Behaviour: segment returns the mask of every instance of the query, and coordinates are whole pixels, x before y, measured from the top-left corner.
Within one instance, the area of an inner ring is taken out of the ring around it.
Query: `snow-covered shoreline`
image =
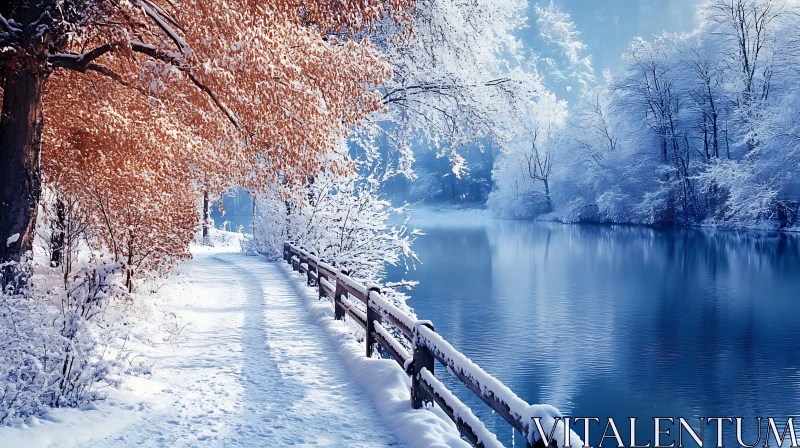
[[[696,224],[689,226],[668,226],[640,223],[605,221],[573,221],[565,220],[559,217],[555,218],[547,218],[543,217],[531,220],[517,219],[508,219],[506,220],[537,222],[555,223],[565,225],[585,225],[608,226],[637,227],[653,229],[678,231],[691,229],[739,232],[772,232],[793,234],[794,233],[800,233],[800,227],[778,228],[778,224],[761,223],[743,226],[733,226],[729,224],[713,223],[711,222]],[[497,219],[505,219],[503,218],[494,218]]]
[[[470,227],[494,221],[511,221],[552,223],[566,225],[584,225],[638,227],[653,229],[678,231],[691,229],[739,232],[774,232],[791,234],[800,233],[800,227],[778,228],[778,223],[772,222],[755,223],[748,225],[735,226],[724,223],[707,222],[688,226],[661,226],[643,223],[606,221],[590,221],[570,220],[559,215],[555,212],[532,219],[521,219],[498,217],[490,210],[480,207],[468,207],[449,205],[421,205],[410,208],[412,225],[421,227],[423,231],[426,226],[433,227]]]

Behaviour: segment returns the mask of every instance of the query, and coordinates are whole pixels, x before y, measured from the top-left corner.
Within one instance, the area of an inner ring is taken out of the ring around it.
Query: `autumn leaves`
[[[350,167],[346,156],[331,157],[332,148],[369,114],[384,107],[374,88],[392,75],[388,65],[365,37],[372,22],[390,16],[400,22],[411,0],[343,2],[336,1],[276,2],[190,0],[160,4],[148,1],[115,6],[86,26],[65,53],[83,54],[112,42],[114,49],[92,60],[95,70],[55,70],[46,87],[42,157],[43,179],[51,190],[79,206],[92,231],[88,239],[96,250],[107,250],[125,261],[133,276],[168,267],[189,255],[188,246],[199,223],[198,205],[202,190],[218,194],[237,184],[258,192],[272,183],[301,184],[325,162],[328,170],[344,172]],[[132,51],[133,44],[151,51]]]

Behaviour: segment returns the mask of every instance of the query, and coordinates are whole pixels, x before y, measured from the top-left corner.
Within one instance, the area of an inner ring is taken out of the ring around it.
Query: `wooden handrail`
[[[285,243],[283,253],[285,261],[291,264],[293,270],[306,274],[308,286],[317,286],[320,299],[327,297],[333,300],[336,320],[342,320],[347,316],[367,331],[366,356],[371,357],[376,343],[412,377],[411,398],[414,409],[437,403],[454,422],[462,434],[473,446],[480,447],[500,446],[496,438],[434,375],[434,360],[438,360],[455,377],[526,438],[528,448],[544,448],[544,443],[535,433],[533,422],[527,414],[530,406],[499,381],[484,371],[458,351],[435,331],[432,323],[411,317],[388,300],[376,285],[363,285],[354,280],[344,271],[329,265],[312,253],[291,243]],[[404,346],[387,328],[388,324],[395,327],[407,342]],[[349,299],[354,297],[365,306],[366,312]],[[413,346],[413,352],[409,353],[405,346]]]

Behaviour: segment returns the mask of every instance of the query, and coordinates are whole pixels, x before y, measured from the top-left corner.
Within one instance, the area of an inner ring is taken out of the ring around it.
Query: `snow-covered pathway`
[[[163,358],[158,360],[154,377],[158,386],[151,392],[157,396],[141,419],[101,440],[96,446],[255,446],[262,447],[301,446],[336,446],[359,447],[399,446],[390,432],[378,418],[370,397],[351,380],[343,360],[338,356],[324,330],[313,323],[293,289],[275,264],[237,253],[199,251],[185,269],[189,280],[165,292],[178,315],[188,324],[182,344],[163,351]]]

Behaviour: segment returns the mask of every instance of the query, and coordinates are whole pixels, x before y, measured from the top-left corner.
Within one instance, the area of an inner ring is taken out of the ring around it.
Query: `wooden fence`
[[[381,294],[379,285],[363,285],[351,279],[346,271],[338,269],[315,256],[314,252],[309,252],[291,243],[284,243],[283,259],[291,265],[293,270],[306,275],[308,286],[317,286],[320,300],[325,297],[332,298],[335,310],[335,319],[342,320],[347,316],[366,331],[366,357],[372,357],[376,344],[383,348],[404,370],[411,378],[411,405],[416,409],[437,403],[458,427],[463,437],[476,447],[501,446],[494,435],[488,431],[479,419],[433,375],[436,360],[493,410],[524,436],[528,448],[545,448],[542,440],[534,440],[534,421],[525,417],[530,406],[497,380],[465,357],[436,332],[431,322],[413,318],[398,308]],[[357,300],[364,304],[365,312],[351,301]],[[394,335],[405,338],[408,344],[401,344]],[[412,354],[407,351],[406,346],[413,347]],[[391,326],[400,331],[389,332]]]

